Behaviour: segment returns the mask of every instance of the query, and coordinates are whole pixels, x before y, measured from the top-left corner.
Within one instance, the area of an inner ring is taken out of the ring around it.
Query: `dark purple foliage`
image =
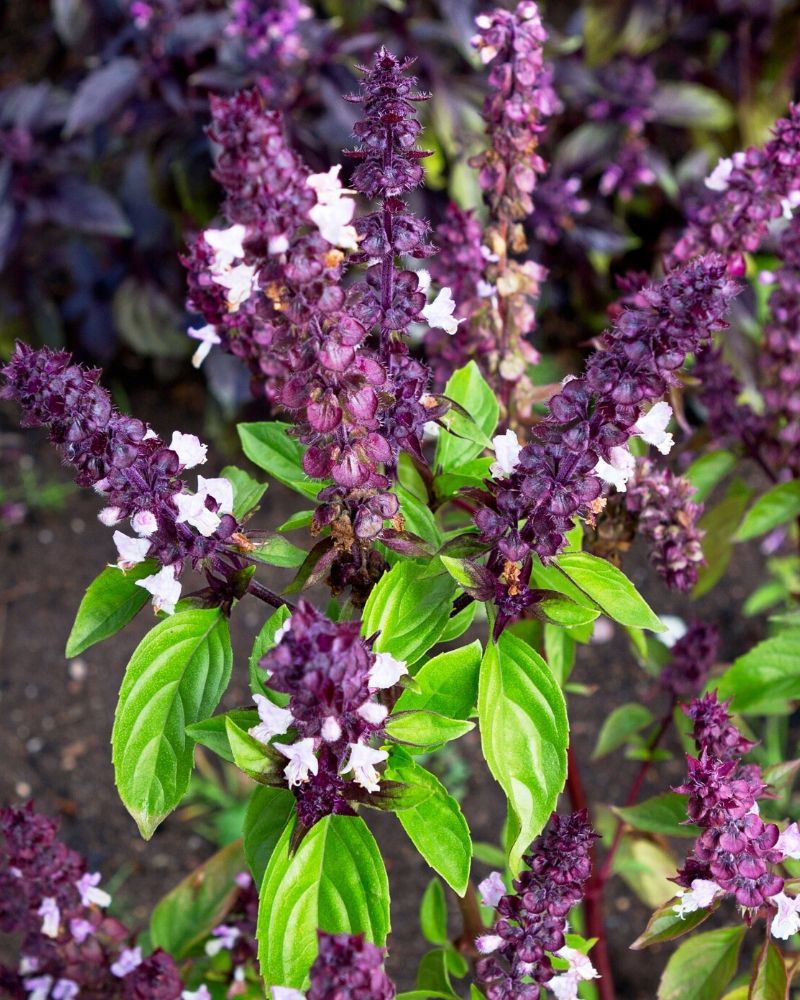
[[[383,966],[386,951],[363,939],[363,935],[331,934],[318,931],[319,950],[318,955],[310,969],[310,984],[307,994],[307,1000],[392,1000],[397,995],[394,985],[385,973]]]
[[[685,634],[671,648],[671,658],[661,671],[660,680],[661,686],[676,699],[691,694],[695,694],[704,687],[717,655],[720,638],[718,628],[705,622],[693,622]]]

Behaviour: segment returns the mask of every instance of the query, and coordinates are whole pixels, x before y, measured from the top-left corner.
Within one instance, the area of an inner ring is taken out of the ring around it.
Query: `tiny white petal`
[[[585,954],[577,949],[565,945],[553,954],[569,962],[569,972],[575,974],[579,980],[588,981],[595,978],[599,978],[599,974],[593,965],[589,957]]]
[[[36,913],[42,917],[41,933],[48,937],[55,938],[58,936],[60,924],[60,911],[55,897],[44,897]]]
[[[189,469],[206,462],[207,445],[201,443],[196,435],[174,431],[168,448],[177,454],[180,465],[185,469]]]
[[[491,464],[490,471],[495,480],[510,475],[517,469],[522,447],[516,434],[512,429],[508,429],[504,434],[495,436],[492,440],[497,460]]]
[[[375,749],[365,744],[350,744],[350,754],[348,760],[341,773],[353,772],[354,781],[371,793],[379,790],[379,775],[374,765],[385,761],[388,757],[388,751]]]
[[[286,234],[280,234],[275,236],[270,237],[268,243],[268,253],[276,255],[286,252],[289,247],[289,241]]]
[[[322,726],[320,734],[322,738],[325,742],[334,743],[341,737],[342,731],[341,726],[337,720],[332,716],[328,716]]]
[[[368,680],[369,685],[373,690],[389,688],[393,686],[399,681],[400,677],[408,673],[406,662],[395,658],[390,654],[385,652],[375,653],[375,662],[370,670]]]
[[[673,435],[666,430],[673,413],[671,406],[666,401],[659,401],[652,406],[650,410],[639,418],[634,427],[634,432],[640,436],[647,443],[654,446],[664,455],[669,453],[674,443]]]
[[[260,724],[249,729],[249,734],[266,745],[272,737],[284,734],[291,726],[294,720],[291,711],[276,705],[263,695],[255,694],[253,697],[258,709]]]
[[[18,971],[20,975],[24,976],[29,975],[37,970],[39,966],[39,959],[31,956],[22,955],[20,961]]]
[[[208,229],[203,234],[205,240],[215,252],[215,267],[229,267],[233,260],[244,257],[244,252],[243,242],[247,234],[246,227],[238,223],[226,229],[222,230]]]
[[[427,304],[422,310],[422,314],[430,326],[443,329],[447,333],[451,335],[456,333],[461,320],[454,317],[456,304],[453,299],[451,289],[447,287],[442,287],[433,302]]]
[[[102,876],[97,872],[95,873],[85,873],[76,884],[78,890],[81,897],[82,904],[85,906],[96,905],[103,908],[109,906],[111,902],[111,896],[106,892],[98,887]]]
[[[674,911],[682,918],[689,913],[708,908],[718,894],[723,893],[722,888],[714,881],[702,879],[696,879],[692,881],[690,890],[683,889],[678,891],[679,900],[673,907]]]
[[[705,178],[705,185],[708,189],[719,192],[727,190],[729,183],[729,179],[734,166],[732,158],[721,158],[714,169],[709,176]]]
[[[358,246],[358,240],[356,228],[351,224],[355,207],[354,199],[343,198],[338,201],[330,203],[318,203],[309,210],[309,217],[316,226],[324,239],[333,246],[343,249],[356,250]]]
[[[274,743],[273,747],[290,760],[284,771],[289,787],[291,787],[304,783],[309,780],[310,773],[316,775],[318,771],[318,761],[314,753],[314,738],[305,738],[292,745],[286,744]]]
[[[250,298],[255,289],[257,268],[250,265],[240,264],[220,273],[212,275],[214,282],[227,289],[227,305],[230,312],[236,312],[241,305]]]
[[[772,921],[771,930],[772,936],[785,941],[800,930],[800,914],[797,909],[800,905],[800,899],[788,896],[782,891],[771,897],[771,901],[777,908],[777,912]]]
[[[800,829],[797,823],[793,821],[780,835],[775,849],[782,852],[783,856],[797,860],[800,859]]]
[[[273,1000],[305,1000],[305,994],[296,989],[283,987],[273,986],[271,989]]]
[[[50,992],[53,982],[53,976],[43,975],[27,980],[23,986],[28,994],[28,1000],[46,1000],[50,996]]]
[[[498,935],[487,934],[477,938],[475,943],[477,949],[480,954],[490,954],[498,950],[503,944],[503,938]]]
[[[107,527],[113,526],[118,523],[123,519],[123,515],[121,509],[115,506],[110,506],[102,509],[98,515],[98,520]]]
[[[670,648],[687,633],[688,627],[682,618],[677,616],[669,615],[661,615],[662,624],[666,627],[666,631],[658,634],[659,641]]]
[[[627,482],[635,470],[635,458],[625,447],[613,447],[611,451],[611,462],[606,462],[603,458],[599,459],[594,470],[604,481],[612,485],[620,492],[625,492],[627,488]]]
[[[369,701],[360,706],[357,710],[357,714],[368,723],[375,725],[379,725],[384,721],[388,714],[388,708],[380,703]]]
[[[124,571],[144,561],[151,546],[149,538],[132,538],[118,530],[113,533],[113,540],[118,552],[117,566]]]
[[[158,529],[158,522],[154,514],[148,510],[143,510],[136,513],[131,520],[131,525],[135,532],[141,537],[149,537]]]
[[[205,984],[201,984],[196,991],[186,990],[182,991],[181,996],[181,1000],[212,1000],[212,995]]]
[[[490,298],[495,294],[496,286],[482,279],[479,279],[476,286],[477,295],[481,298]]]
[[[190,523],[203,537],[210,537],[219,526],[221,518],[208,508],[205,502],[206,494],[198,492],[194,494],[180,493],[173,495],[172,501],[178,512],[175,523]]]
[[[553,994],[556,1000],[577,1000],[578,996],[579,978],[576,973],[570,971],[554,975],[547,983],[547,987]]]
[[[488,907],[495,908],[507,891],[500,872],[495,870],[485,879],[478,884],[478,890],[481,896],[482,903]]]
[[[426,293],[430,287],[431,283],[431,276],[429,271],[423,267],[415,271],[418,282],[418,290]]]
[[[206,478],[198,475],[198,493],[210,496],[218,505],[217,513],[220,515],[231,514],[233,510],[233,503],[234,497],[232,484],[226,477]]]
[[[136,581],[136,585],[145,588],[152,596],[152,603],[155,611],[163,611],[169,615],[173,613],[181,592],[181,583],[177,580],[174,566],[165,566],[157,573]]]
[[[111,965],[110,970],[115,977],[119,978],[123,978],[136,968],[142,963],[142,959],[141,948],[137,946],[133,948],[126,948],[122,949],[116,961]]]
[[[276,629],[274,636],[274,644],[278,645],[282,640],[291,630],[291,615]]]

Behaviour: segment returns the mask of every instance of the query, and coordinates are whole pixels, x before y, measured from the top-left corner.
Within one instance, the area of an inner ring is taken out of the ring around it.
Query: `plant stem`
[[[467,886],[464,897],[455,895],[462,919],[462,933],[453,941],[454,945],[459,952],[473,959],[479,954],[475,945],[476,938],[483,934],[485,930],[478,903],[476,889],[471,879]]]
[[[592,951],[592,960],[600,976],[596,983],[600,1000],[615,1000],[615,991],[603,917],[602,896],[602,885],[593,877],[589,882],[584,899],[584,908],[586,923],[586,937],[597,937],[597,942]],[[588,801],[583,786],[572,746],[568,750],[568,765],[567,788],[572,807],[576,811],[588,809]],[[596,850],[594,845],[591,850],[592,872],[596,871],[597,865]]]
[[[277,609],[285,606],[291,610],[294,610],[294,605],[290,602],[272,591],[253,579],[248,583],[248,592],[265,603]]]

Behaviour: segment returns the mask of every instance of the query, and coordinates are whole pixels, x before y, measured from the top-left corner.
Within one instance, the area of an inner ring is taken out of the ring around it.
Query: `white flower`
[[[682,918],[689,913],[708,908],[718,894],[723,892],[720,886],[714,881],[702,879],[693,879],[690,890],[682,889],[678,891],[678,901],[672,909]]]
[[[243,258],[245,253],[243,243],[247,234],[246,227],[240,224],[236,224],[223,230],[208,229],[203,234],[205,240],[215,252],[214,257],[213,270],[219,270],[230,267],[234,260]]]
[[[679,616],[663,615],[661,618],[662,624],[666,627],[666,631],[658,635],[659,641],[666,646],[670,648],[686,634],[688,630],[686,623]]]
[[[483,298],[491,298],[495,293],[496,287],[490,283],[482,279],[479,279],[476,286],[478,297]]]
[[[215,532],[221,521],[220,517],[206,506],[206,493],[198,492],[194,494],[184,493],[178,493],[173,496],[172,500],[178,512],[176,523],[188,523],[196,529],[203,537],[210,537]]]
[[[97,872],[95,873],[85,873],[76,884],[78,890],[81,897],[82,904],[87,907],[93,904],[102,907],[106,907],[110,905],[111,901],[111,896],[105,891],[98,888],[101,878],[101,874]]]
[[[502,478],[513,473],[517,467],[522,446],[518,439],[516,434],[512,429],[508,429],[504,434],[495,436],[492,440],[496,456],[496,460],[490,467],[491,474],[495,479]]]
[[[786,198],[781,200],[781,205],[783,218],[790,221],[793,217],[794,209],[800,206],[800,190],[797,190],[790,193],[790,195]]]
[[[291,629],[291,615],[276,629],[273,639],[275,645],[278,645],[289,632]]]
[[[455,334],[462,320],[454,317],[456,305],[453,299],[451,289],[447,287],[442,287],[433,302],[427,304],[422,310],[422,314],[430,326],[440,328],[450,335]]]
[[[576,975],[579,980],[588,981],[595,978],[599,978],[599,975],[588,956],[578,950],[565,945],[560,949],[554,953],[558,957],[566,960],[569,964],[568,972]]]
[[[709,176],[705,178],[704,184],[708,189],[719,192],[727,191],[729,179],[733,169],[734,165],[732,158],[721,158]]]
[[[634,433],[638,434],[647,443],[654,446],[664,455],[669,453],[674,444],[673,435],[665,430],[672,416],[672,408],[666,401],[659,401],[653,405],[647,413],[640,417],[634,427]]]
[[[222,343],[221,339],[213,325],[208,324],[202,327],[188,329],[188,336],[193,339],[200,341],[200,344],[192,356],[192,366],[198,369],[211,351],[212,346],[218,345]]]
[[[211,497],[218,505],[218,515],[232,514],[233,508],[233,487],[230,481],[225,477],[207,478],[198,475],[198,492]]]
[[[94,931],[94,925],[90,922],[82,918],[74,918],[70,920],[69,927],[70,934],[78,944],[82,944]]]
[[[478,890],[481,896],[481,900],[484,905],[488,907],[495,908],[498,904],[500,900],[506,893],[506,889],[500,871],[494,871],[485,879],[478,884]]]
[[[180,597],[181,585],[177,579],[174,566],[165,566],[157,573],[137,581],[136,585],[142,587],[152,595],[152,602],[155,612],[163,611],[168,615],[172,614]]]
[[[121,950],[116,961],[111,965],[110,970],[115,977],[119,978],[123,978],[139,966],[142,962],[141,948],[137,946],[133,948],[125,948]]]
[[[307,184],[316,192],[317,202],[309,211],[309,218],[318,228],[320,233],[327,242],[342,249],[355,250],[358,246],[357,230],[351,224],[355,208],[355,201],[349,196],[354,192],[342,188],[339,178],[340,165],[335,165],[326,173],[314,174],[308,177]]]
[[[207,446],[201,443],[196,435],[174,431],[168,448],[177,454],[180,465],[185,469],[189,469],[206,462]]]
[[[797,860],[800,859],[800,829],[797,823],[793,821],[780,835],[775,849],[782,852],[783,856]]]
[[[120,522],[123,518],[122,512],[120,508],[115,506],[110,506],[102,509],[98,515],[98,520],[107,527],[112,526]]]
[[[181,994],[181,1000],[212,1000],[212,995],[205,984],[201,984],[196,991],[184,990]]]
[[[602,459],[598,460],[594,470],[604,481],[612,485],[620,492],[625,492],[627,482],[635,470],[635,458],[625,447],[613,447],[611,451],[611,464]]]
[[[551,991],[557,1000],[578,1000],[579,977],[574,972],[566,971],[552,977],[546,984],[547,989]]]
[[[21,976],[26,976],[37,970],[39,966],[39,959],[32,956],[21,955],[18,971]]]
[[[249,872],[243,871],[237,874],[234,880],[239,887],[243,889],[249,888],[253,884],[253,879]]]
[[[375,653],[375,662],[369,672],[368,681],[369,685],[373,690],[389,688],[395,685],[402,676],[408,673],[406,662],[393,657],[390,653],[384,652]]]
[[[224,950],[232,950],[241,934],[241,932],[237,927],[226,925],[219,925],[212,930],[212,938],[207,941],[205,947],[206,955],[213,956]]]
[[[379,775],[374,765],[385,761],[388,757],[388,751],[374,749],[365,744],[350,744],[350,756],[341,773],[352,771],[355,782],[371,793],[379,790]]]
[[[55,897],[44,897],[36,913],[42,917],[41,933],[52,938],[58,937],[60,922],[60,911]]]
[[[271,991],[273,1000],[305,1000],[305,994],[298,990],[291,988],[272,986]]]
[[[487,934],[477,938],[475,943],[477,949],[480,954],[490,954],[494,952],[503,945],[503,938],[498,935]]]
[[[320,734],[322,739],[326,742],[330,743],[334,743],[341,737],[342,731],[341,726],[337,720],[331,716],[327,716],[322,726]]]
[[[800,914],[798,910],[800,906],[800,898],[789,897],[784,892],[780,892],[771,897],[771,901],[777,906],[777,912],[773,919],[771,927],[771,935],[784,941],[800,930]]]
[[[309,780],[310,773],[316,775],[318,771],[318,761],[314,753],[314,738],[305,738],[292,745],[276,743],[272,746],[290,761],[284,770],[284,774],[290,787],[304,783]]]
[[[441,432],[441,426],[435,421],[427,421],[423,426],[423,439],[425,442],[438,440]]]
[[[291,711],[276,705],[263,695],[259,694],[254,694],[253,698],[257,706],[260,723],[248,730],[250,736],[266,745],[273,736],[284,734],[294,722]]]
[[[131,520],[131,525],[136,533],[141,537],[148,537],[154,533],[158,527],[158,523],[154,514],[148,510],[144,510],[136,513]]]
[[[289,247],[289,240],[286,234],[278,234],[269,238],[268,243],[268,253],[276,255],[286,252]]]
[[[415,272],[418,280],[418,290],[426,293],[430,287],[431,283],[431,277],[430,273],[427,269],[421,268]]]
[[[28,1000],[46,1000],[50,995],[50,990],[53,983],[53,977],[45,975],[29,979],[24,983],[24,987],[28,995]]]
[[[368,723],[375,725],[382,723],[388,714],[388,707],[377,702],[367,701],[357,709],[357,714]]]
[[[72,1000],[79,995],[79,987],[77,983],[67,978],[61,978],[56,982],[51,994],[52,1000]]]
[[[227,289],[227,305],[230,312],[236,312],[241,304],[249,299],[255,289],[257,268],[253,266],[242,263],[221,273],[213,275],[214,282]]]
[[[117,565],[121,570],[125,571],[142,562],[146,559],[151,543],[148,538],[133,538],[118,530],[113,533],[113,540],[118,553]]]

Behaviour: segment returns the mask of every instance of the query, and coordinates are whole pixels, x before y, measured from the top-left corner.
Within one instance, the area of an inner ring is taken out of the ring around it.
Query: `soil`
[[[129,654],[152,623],[145,611],[116,637],[67,662],[62,653],[83,590],[114,554],[109,532],[96,520],[97,498],[76,489],[63,510],[40,513],[31,522],[0,534],[3,573],[0,579],[0,755],[0,805],[33,797],[40,811],[60,816],[62,837],[88,857],[90,870],[101,870],[114,890],[116,912],[134,925],[143,925],[158,898],[214,849],[193,826],[188,810],[178,810],[146,844],[115,794],[109,740],[118,689]],[[572,680],[596,688],[591,697],[569,696],[572,733],[577,758],[588,763],[601,721],[620,703],[642,699],[650,705],[655,695],[653,683],[636,665],[624,637],[616,633],[610,642],[582,648]],[[754,585],[757,562],[744,548],[725,581],[694,606],[662,587],[641,554],[634,553],[624,567],[658,612],[705,618],[721,626],[723,659],[729,659],[763,636],[763,622],[734,613]],[[381,845],[393,890],[390,970],[401,988],[411,989],[417,961],[426,948],[418,929],[417,908],[430,873],[393,818],[369,812],[367,818]],[[651,998],[669,948],[642,953],[627,948],[647,922],[648,910],[618,877],[607,886],[608,929],[618,996],[631,1000]],[[502,796],[482,763],[477,736],[471,733],[459,746],[469,770],[463,807],[476,839],[497,843],[504,817]],[[203,394],[198,389],[154,393],[130,390],[132,410],[167,434],[173,428],[203,434]],[[265,617],[260,604],[246,602],[233,617],[234,679],[223,703],[227,708],[248,702],[246,661],[252,637]],[[622,802],[638,764],[615,754],[587,770],[583,777],[591,803]],[[259,526],[275,527],[290,513],[295,502],[283,488],[272,486],[266,497]],[[642,795],[657,794],[680,781],[684,765],[680,753],[656,769]],[[66,479],[40,433],[32,432],[24,438],[38,468],[51,478]],[[238,459],[212,446],[209,469]],[[264,581],[278,590],[287,577],[282,571],[264,572]],[[452,928],[459,933],[454,909]]]

